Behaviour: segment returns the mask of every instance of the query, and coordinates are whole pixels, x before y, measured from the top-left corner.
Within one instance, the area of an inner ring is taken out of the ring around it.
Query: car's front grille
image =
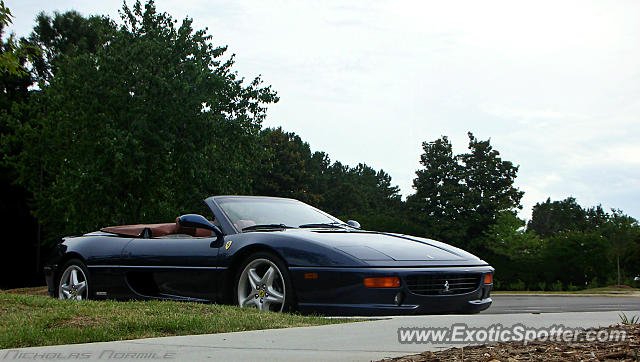
[[[425,273],[423,274],[416,274],[408,275],[405,279],[408,289],[413,293],[421,295],[452,295],[468,293],[477,289],[481,280],[482,274],[476,273]]]

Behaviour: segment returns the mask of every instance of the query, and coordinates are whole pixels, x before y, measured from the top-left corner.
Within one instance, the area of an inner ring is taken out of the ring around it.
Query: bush
[[[567,290],[570,291],[575,291],[581,289],[577,286],[575,286],[571,283],[569,283],[567,287]]]
[[[636,281],[634,281],[634,277],[626,277],[625,279],[624,277],[621,283],[624,285],[632,287],[636,287],[638,286],[640,282]]]
[[[546,290],[546,282],[544,281],[537,283],[538,289],[542,291]]]
[[[551,289],[553,291],[562,291],[564,290],[563,285],[563,283],[559,280],[556,281],[556,282],[552,284]]]
[[[494,283],[493,287],[495,287],[492,289],[499,290],[500,290],[502,286],[502,284],[500,280],[496,279],[494,279]]]
[[[509,289],[512,290],[517,291],[521,291],[525,290],[525,283],[521,280],[519,278],[517,282],[514,282],[509,285]]]

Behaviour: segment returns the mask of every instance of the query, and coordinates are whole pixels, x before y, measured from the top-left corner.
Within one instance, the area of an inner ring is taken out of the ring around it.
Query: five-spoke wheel
[[[80,261],[76,260],[71,260],[65,264],[64,268],[59,280],[58,291],[58,299],[66,299],[79,300],[88,299],[89,291],[89,286],[86,269]]]
[[[261,310],[280,312],[290,309],[293,291],[290,282],[288,272],[282,263],[278,258],[269,253],[256,253],[247,259],[241,268],[237,278],[236,290],[237,304],[242,307],[255,307]]]

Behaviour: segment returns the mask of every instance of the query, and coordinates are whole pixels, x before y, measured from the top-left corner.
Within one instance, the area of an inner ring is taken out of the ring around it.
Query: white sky
[[[178,19],[191,16],[197,29],[208,27],[216,45],[229,45],[230,52],[237,54],[236,70],[248,80],[259,74],[279,92],[280,102],[270,107],[264,126],[279,126],[297,133],[315,149],[327,152],[332,159],[354,166],[360,161],[390,174],[405,196],[413,192],[411,185],[421,152],[421,142],[448,134],[458,154],[466,150],[468,130],[481,139],[489,138],[503,158],[521,166],[516,184],[524,193],[522,217],[529,218],[532,205],[547,198],[560,199],[573,195],[583,207],[602,203],[605,208],[616,207],[639,219],[640,208],[640,1],[548,1],[524,2],[366,1],[279,1],[157,0],[158,11],[166,11]],[[21,36],[30,33],[37,12],[76,10],[84,14],[106,14],[116,19],[122,1],[59,1],[4,0],[15,16],[11,30]]]

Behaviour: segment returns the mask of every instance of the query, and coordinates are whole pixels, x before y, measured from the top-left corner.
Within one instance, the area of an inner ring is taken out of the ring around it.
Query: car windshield
[[[262,225],[274,227],[299,227],[300,225],[317,224],[342,224],[343,222],[323,212],[297,200],[272,198],[230,197],[217,200],[218,204],[239,232],[244,229]]]

